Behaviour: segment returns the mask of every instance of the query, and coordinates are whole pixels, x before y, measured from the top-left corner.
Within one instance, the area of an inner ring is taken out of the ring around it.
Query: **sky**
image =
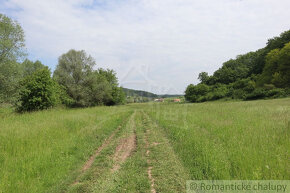
[[[96,68],[110,68],[116,71],[120,85],[127,88],[149,91],[158,94],[183,94],[188,84],[198,84],[198,73],[205,71],[211,74],[216,70],[221,67],[222,63],[241,54],[256,50],[265,46],[268,39],[278,35],[282,32],[290,29],[290,0],[284,0],[140,0],[10,0],[0,0],[0,12],[18,21],[24,30],[26,38],[26,47],[29,59],[40,61],[54,70],[58,62],[58,57],[72,49],[84,50],[96,60]]]

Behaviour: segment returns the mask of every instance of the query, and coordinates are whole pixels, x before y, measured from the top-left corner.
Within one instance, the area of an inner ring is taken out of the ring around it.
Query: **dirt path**
[[[88,192],[146,192],[150,193],[163,192],[185,192],[185,183],[188,176],[178,158],[175,154],[171,145],[160,127],[150,119],[148,115],[144,112],[135,110],[120,132],[116,135],[118,129],[112,133],[110,137],[102,144],[88,160],[83,167],[80,175],[69,192],[75,192],[79,193]]]
[[[120,129],[118,126],[117,130],[114,131],[109,138],[105,140],[105,141],[95,152],[89,159],[85,164],[82,169],[82,172],[84,172],[91,167],[91,166],[95,159],[104,148],[108,146],[108,145],[111,141],[112,139],[115,135],[115,133]]]
[[[112,173],[113,172],[117,171],[120,167],[120,165],[126,161],[126,160],[132,153],[136,147],[136,135],[135,133],[124,139],[121,139],[119,144],[116,148],[115,153],[113,157],[114,163],[115,163],[112,169]]]
[[[116,132],[120,130],[120,127],[118,127],[104,142],[95,152],[87,161],[83,166],[81,170],[81,172],[77,178],[73,183],[72,185],[76,185],[78,182],[79,184],[79,180],[83,173],[84,173],[89,169],[90,169],[95,159],[100,153],[103,149],[107,147],[111,142],[113,137],[115,136]]]

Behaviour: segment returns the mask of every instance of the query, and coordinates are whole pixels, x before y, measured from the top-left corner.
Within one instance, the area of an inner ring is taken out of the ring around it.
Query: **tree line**
[[[280,36],[269,39],[265,47],[254,52],[250,52],[242,55],[238,55],[235,59],[231,59],[223,63],[222,67],[217,70],[211,76],[206,72],[200,72],[198,78],[201,82],[196,85],[192,84],[188,85],[185,91],[185,97],[188,102],[201,102],[222,99],[235,99],[250,100],[268,98],[276,98],[289,96],[290,92],[290,30],[280,33]]]
[[[11,19],[3,14],[0,14],[0,104],[3,103],[13,104],[19,112],[47,109],[62,104],[71,107],[87,107],[99,105],[111,105],[124,104],[126,99],[125,94],[119,85],[118,80],[114,71],[110,69],[105,69],[99,68],[95,70],[96,64],[95,60],[84,51],[70,50],[62,55],[58,59],[58,63],[53,74],[50,69],[39,61],[32,62],[26,58],[24,31],[18,22]]]

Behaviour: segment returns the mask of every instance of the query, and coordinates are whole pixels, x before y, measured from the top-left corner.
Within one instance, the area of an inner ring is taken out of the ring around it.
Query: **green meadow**
[[[25,192],[29,193],[52,192],[149,192],[153,189],[157,192],[185,192],[185,181],[191,179],[227,179],[236,180],[289,179],[289,143],[290,98],[283,99],[262,100],[243,102],[209,102],[196,104],[156,103],[134,104],[111,107],[98,107],[82,109],[54,109],[38,112],[18,114],[6,107],[0,108],[0,193]],[[95,158],[86,170],[82,169],[93,154]]]

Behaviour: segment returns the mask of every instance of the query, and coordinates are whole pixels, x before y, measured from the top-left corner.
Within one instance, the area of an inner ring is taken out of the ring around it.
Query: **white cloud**
[[[0,11],[18,20],[25,30],[27,48],[29,52],[45,61],[51,61],[50,66],[54,66],[57,57],[71,49],[84,49],[96,59],[99,67],[106,67],[116,69],[122,86],[143,89],[159,93],[169,92],[174,93],[182,93],[188,83],[197,83],[197,76],[199,72],[204,71],[212,72],[221,66],[222,62],[246,52],[255,50],[264,46],[267,39],[277,35],[290,28],[289,17],[290,0],[221,0],[217,1],[211,0],[115,0],[108,1],[102,0],[68,0],[64,1],[54,0],[10,0],[2,2]],[[146,72],[141,71],[145,68]]]

